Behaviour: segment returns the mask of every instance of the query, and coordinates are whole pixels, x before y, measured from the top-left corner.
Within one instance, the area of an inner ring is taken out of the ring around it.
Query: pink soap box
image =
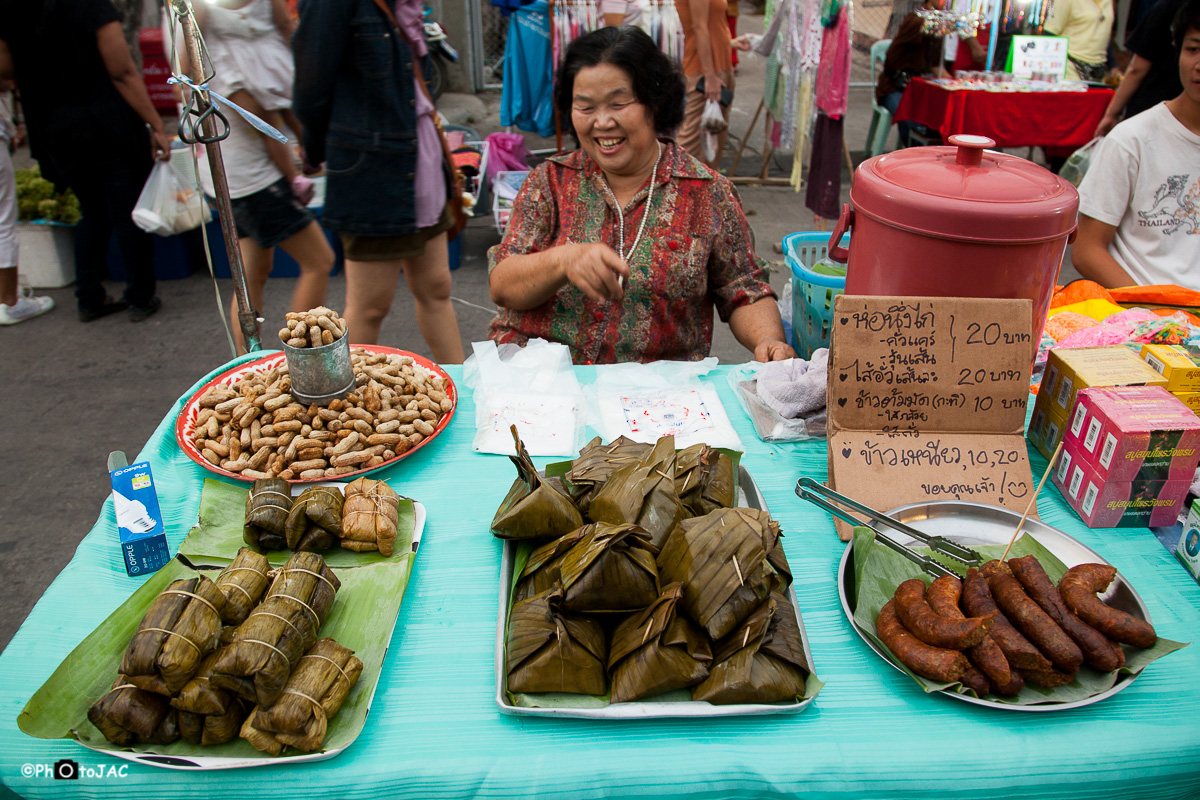
[[[1064,452],[1071,451],[1073,463],[1084,465],[1103,482],[1156,481],[1191,481],[1200,459],[1200,417],[1174,396],[1158,385],[1133,387],[1089,388],[1080,391],[1073,414],[1064,434]]]
[[[1086,459],[1090,454],[1076,450],[1074,446],[1065,443],[1054,473],[1054,481],[1069,504],[1089,527],[1098,528],[1171,526],[1175,523],[1181,511],[1189,489],[1191,477],[1173,480],[1143,480],[1121,481],[1106,479],[1098,474]]]

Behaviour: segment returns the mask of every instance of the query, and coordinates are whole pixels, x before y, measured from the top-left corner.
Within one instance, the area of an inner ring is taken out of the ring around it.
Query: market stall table
[[[818,675],[827,685],[803,714],[743,718],[610,721],[505,716],[494,705],[493,656],[501,543],[488,533],[489,522],[515,475],[508,458],[473,453],[475,410],[469,394],[460,395],[458,414],[442,436],[378,475],[428,507],[429,520],[366,724],[359,738],[339,757],[317,762],[194,774],[133,763],[90,751],[72,741],[31,739],[16,727],[23,705],[74,647],[142,583],[126,576],[114,537],[112,501],[106,501],[96,525],[0,657],[0,782],[23,796],[260,798],[273,793],[311,797],[543,797],[619,795],[742,797],[793,794],[815,797],[1194,797],[1200,766],[1200,647],[1191,646],[1151,665],[1127,690],[1092,706],[1055,713],[1002,712],[928,694],[880,658],[854,633],[838,604],[837,565],[844,549],[827,514],[794,497],[797,477],[826,477],[825,441],[772,445],[759,440],[726,384],[726,367],[711,376],[745,446],[744,461],[780,524]],[[1161,636],[1188,642],[1200,628],[1200,587],[1147,529],[1087,530],[1066,506],[1055,489],[1040,496],[1040,516],[1104,555],[1138,588]],[[205,471],[186,458],[174,441],[173,427],[182,399],[165,417],[138,458],[150,460],[173,550],[195,523]],[[105,775],[71,782],[33,775],[36,765],[50,766],[62,758]],[[1039,475],[1047,462],[1033,452],[1034,473]],[[578,369],[584,383],[594,379],[596,368]],[[456,382],[463,370],[449,367]]]
[[[1006,92],[977,89],[952,89],[920,78],[910,81],[893,118],[895,122],[912,121],[938,131],[944,141],[951,135],[964,133],[990,137],[999,148],[1040,146],[1073,150],[1090,141],[1114,93],[1111,89],[1092,88],[1085,92]]]

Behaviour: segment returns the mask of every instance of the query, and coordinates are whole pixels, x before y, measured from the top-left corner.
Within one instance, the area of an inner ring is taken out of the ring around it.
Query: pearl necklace
[[[604,178],[604,187],[612,199],[617,212],[619,228],[618,248],[617,253],[627,265],[640,241],[649,215],[651,200],[652,202],[657,171],[664,149],[658,142],[658,154],[651,173],[649,190],[645,203],[645,211],[634,240],[627,252],[624,247],[625,238],[623,213],[618,200],[608,183],[607,176],[602,174]]]

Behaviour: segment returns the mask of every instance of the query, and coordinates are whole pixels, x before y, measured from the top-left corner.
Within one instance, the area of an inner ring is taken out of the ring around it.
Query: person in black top
[[[157,311],[161,304],[155,293],[152,238],[133,224],[131,214],[155,159],[169,158],[169,142],[123,36],[120,15],[109,0],[0,0],[0,78],[15,77],[21,92],[32,155],[38,160],[43,176],[57,185],[71,187],[79,201],[83,216],[75,232],[76,297],[81,320],[88,321],[128,308],[131,321],[141,321]],[[101,282],[106,276],[106,250],[114,231],[128,273],[123,302],[109,299]]]
[[[904,17],[886,52],[882,71],[879,75],[875,89],[876,101],[894,115],[910,79],[919,76],[945,72],[941,67],[942,38],[924,33],[924,21],[914,10]],[[909,133],[917,129],[927,133],[924,127],[908,121],[902,121],[897,124],[901,147],[909,147]],[[926,0],[920,8],[926,10],[941,9],[945,0]]]
[[[1094,135],[1103,137],[1123,118],[1129,118],[1164,101],[1177,97],[1182,91],[1175,49],[1172,40],[1171,23],[1183,0],[1158,0],[1126,40],[1126,47],[1133,55],[1128,67]]]

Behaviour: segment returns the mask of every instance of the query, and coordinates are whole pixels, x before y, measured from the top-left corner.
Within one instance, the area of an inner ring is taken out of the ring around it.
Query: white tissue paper
[[[476,410],[476,434],[472,447],[476,452],[516,455],[511,428],[514,424],[527,451],[532,456],[574,456],[581,446],[586,419],[586,403],[572,369],[569,349],[561,344],[534,338],[523,348],[511,344],[497,345],[491,341],[473,343],[473,355],[464,362],[464,383],[472,389]]]

